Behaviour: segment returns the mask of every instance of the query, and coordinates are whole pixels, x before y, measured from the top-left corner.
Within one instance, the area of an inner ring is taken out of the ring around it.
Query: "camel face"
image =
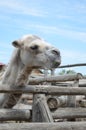
[[[56,68],[60,65],[61,61],[60,51],[56,48],[49,44],[47,42],[40,38],[34,35],[28,35],[23,37],[19,40],[17,40],[13,42],[13,45],[18,48],[20,49],[20,57],[23,64],[27,66],[41,68],[45,68],[43,69],[48,68],[46,69]]]

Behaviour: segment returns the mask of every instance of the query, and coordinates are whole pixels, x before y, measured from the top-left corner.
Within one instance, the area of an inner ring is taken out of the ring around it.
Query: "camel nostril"
[[[57,50],[52,50],[52,53],[56,55],[60,55],[60,52]]]

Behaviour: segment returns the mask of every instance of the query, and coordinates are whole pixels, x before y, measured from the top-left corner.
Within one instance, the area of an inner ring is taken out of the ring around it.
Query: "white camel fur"
[[[12,56],[9,64],[5,73],[4,74],[2,81],[2,84],[9,85],[10,87],[15,86],[21,86],[27,83],[28,76],[29,76],[31,72],[34,68],[38,68],[49,69],[56,68],[60,65],[61,61],[60,52],[59,50],[48,43],[42,39],[35,35],[26,35],[21,38],[21,39],[13,41],[12,44],[15,48],[15,49]],[[6,94],[0,94],[0,107],[6,107],[6,105],[9,100],[11,93],[10,95]]]

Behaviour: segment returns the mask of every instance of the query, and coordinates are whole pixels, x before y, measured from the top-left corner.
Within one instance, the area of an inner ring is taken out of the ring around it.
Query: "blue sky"
[[[55,46],[60,49],[62,58],[62,65],[68,64],[81,63],[85,63],[86,59],[86,0],[4,0],[0,1],[0,62],[6,63],[7,64],[8,63],[13,50],[14,49],[11,44],[12,41],[19,38],[23,35],[28,34],[35,34],[43,38]],[[75,68],[71,68],[77,72],[81,72],[85,74],[86,74],[86,67],[79,67]]]

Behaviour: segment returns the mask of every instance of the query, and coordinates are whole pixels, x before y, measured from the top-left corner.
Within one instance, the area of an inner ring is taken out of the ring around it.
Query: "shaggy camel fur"
[[[56,48],[51,45],[42,39],[35,35],[26,35],[24,36],[18,40],[13,41],[12,44],[15,48],[15,49],[12,56],[2,80],[2,84],[8,85],[11,89],[14,86],[25,86],[23,85],[27,84],[28,77],[32,71],[32,70],[36,68],[49,69],[56,68],[60,65],[61,61],[60,51]],[[0,107],[9,108],[16,104],[17,100],[19,99],[20,95],[14,94],[0,94]]]

